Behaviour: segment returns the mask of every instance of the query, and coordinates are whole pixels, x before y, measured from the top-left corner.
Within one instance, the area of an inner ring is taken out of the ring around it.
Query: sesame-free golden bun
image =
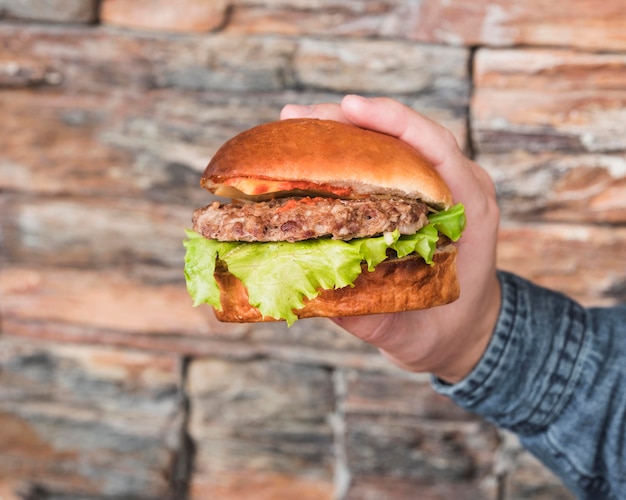
[[[279,192],[281,183],[303,183],[311,185],[308,189],[322,193],[331,186],[346,193],[345,197],[374,196],[398,197],[420,200],[439,211],[452,206],[452,197],[448,187],[438,173],[420,153],[400,139],[381,133],[334,121],[302,118],[269,122],[242,132],[226,142],[215,154],[206,168],[200,184],[213,193],[242,198],[252,198]]]

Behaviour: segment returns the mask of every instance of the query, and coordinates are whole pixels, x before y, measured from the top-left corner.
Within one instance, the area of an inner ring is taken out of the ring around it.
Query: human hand
[[[466,228],[458,244],[457,269],[461,290],[460,299],[450,304],[429,309],[390,314],[337,318],[333,321],[355,336],[379,348],[381,352],[402,368],[418,372],[429,372],[450,383],[458,382],[468,374],[481,357],[490,339],[499,313],[501,297],[495,262],[499,214],[493,182],[483,169],[464,155],[450,131],[397,101],[387,98],[366,99],[355,95],[347,95],[339,104],[327,103],[310,106],[286,105],[281,112],[281,119],[306,117],[336,120],[385,133],[400,138],[421,152],[436,168],[451,190],[454,201],[464,203],[467,220]]]

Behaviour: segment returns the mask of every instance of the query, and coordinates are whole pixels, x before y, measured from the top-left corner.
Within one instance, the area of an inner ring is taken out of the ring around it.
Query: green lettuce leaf
[[[194,301],[192,305],[197,306],[203,303],[207,303],[213,305],[220,304],[220,293],[219,288],[213,276],[215,269],[217,254],[217,246],[199,234],[191,230],[186,230],[187,239],[182,242],[186,249],[184,273],[188,292]]]
[[[429,216],[429,224],[412,235],[401,235],[398,231],[371,238],[361,238],[349,241],[327,239],[311,240],[291,243],[283,242],[264,243],[222,242],[207,239],[191,230],[187,230],[185,265],[186,287],[196,306],[206,302],[221,311],[220,290],[213,276],[217,260],[224,262],[228,268],[247,288],[250,304],[257,308],[263,315],[286,320],[290,326],[298,317],[292,312],[303,307],[305,298],[311,299],[318,295],[320,290],[341,288],[352,285],[361,272],[361,263],[365,260],[370,271],[387,258],[387,249],[392,248],[400,258],[415,252],[431,265],[440,232],[455,242],[465,227],[465,217],[462,204],[457,204],[449,210]]]
[[[428,264],[432,265],[434,253],[436,249],[436,244],[439,237],[436,227],[429,224],[412,235],[404,235],[391,247],[396,251],[399,258],[403,257],[412,253],[418,253]]]
[[[340,288],[351,285],[360,273],[362,257],[356,249],[350,245],[336,245],[334,241],[325,239],[306,242],[290,243],[282,242],[241,244],[227,253],[223,253],[218,250],[219,258],[227,264],[228,270],[245,284],[248,292],[250,304],[267,316],[285,319],[290,326],[298,317],[292,311],[304,307],[303,299],[316,297],[321,289]]]
[[[373,271],[378,264],[387,258],[387,252],[388,248],[397,242],[401,236],[399,230],[394,230],[396,231],[377,237],[353,239],[346,243],[358,249],[361,260],[367,262],[369,272]]]
[[[466,219],[463,205],[460,202],[449,209],[429,216],[429,225],[433,226],[441,233],[448,237],[453,241],[457,241],[460,237],[466,225]]]

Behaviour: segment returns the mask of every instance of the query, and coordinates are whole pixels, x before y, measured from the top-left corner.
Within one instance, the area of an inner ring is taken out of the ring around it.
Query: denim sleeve
[[[450,385],[433,378],[433,386],[439,392],[448,396],[465,409],[517,434],[525,447],[556,473],[580,499],[626,499],[626,307],[586,309],[564,295],[535,285],[510,273],[498,272],[502,290],[502,305],[498,321],[488,348],[474,370],[458,384]]]

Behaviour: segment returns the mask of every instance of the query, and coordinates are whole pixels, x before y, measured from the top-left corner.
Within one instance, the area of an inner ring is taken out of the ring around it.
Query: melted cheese
[[[215,191],[215,195],[233,198],[239,198],[256,200],[269,198],[275,196],[283,197],[284,196],[296,195],[300,196],[317,195],[334,196],[342,198],[349,198],[353,196],[352,189],[312,183],[307,181],[277,181],[239,177],[226,179]]]

